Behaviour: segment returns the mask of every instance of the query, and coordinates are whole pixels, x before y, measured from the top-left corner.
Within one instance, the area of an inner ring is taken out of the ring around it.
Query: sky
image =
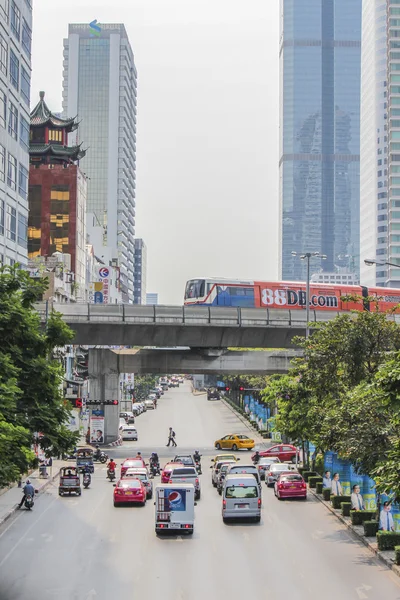
[[[159,292],[159,302],[165,304],[182,304],[185,281],[192,278],[208,276],[269,280],[278,279],[279,103],[279,3],[275,0],[117,0],[110,2],[90,0],[35,0],[34,8],[31,105],[37,104],[39,90],[45,90],[48,107],[55,112],[62,109],[62,80],[63,38],[68,36],[68,23],[88,23],[95,19],[100,23],[124,23],[134,52],[138,76],[136,236],[143,238],[147,246],[147,292]]]

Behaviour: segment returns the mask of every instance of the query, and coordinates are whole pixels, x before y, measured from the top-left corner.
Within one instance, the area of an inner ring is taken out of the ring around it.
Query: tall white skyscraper
[[[30,89],[31,69],[32,5],[30,0],[0,0],[0,265],[5,264],[12,265],[17,262],[27,267],[28,182],[29,168]]]
[[[134,266],[136,135],[137,75],[133,54],[125,28],[123,24],[99,24],[94,27],[86,24],[70,24],[68,39],[64,39],[63,110],[64,116],[78,116],[80,123],[78,141],[91,150],[79,164],[88,177],[87,222],[88,234],[100,225],[103,229],[103,249],[95,248],[96,253],[101,254],[102,260],[115,264],[117,259],[120,270],[123,302],[134,302]]]

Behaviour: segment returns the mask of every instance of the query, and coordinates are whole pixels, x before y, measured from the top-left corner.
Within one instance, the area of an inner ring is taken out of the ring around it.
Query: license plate
[[[170,527],[173,528],[180,528],[181,526],[181,524],[179,523],[170,523]]]
[[[133,492],[129,491],[127,491],[126,490],[125,495],[133,495]]]
[[[296,485],[292,485],[288,487],[292,488],[290,489],[296,489]]]
[[[249,505],[245,504],[240,504],[236,505],[238,508],[245,508]]]

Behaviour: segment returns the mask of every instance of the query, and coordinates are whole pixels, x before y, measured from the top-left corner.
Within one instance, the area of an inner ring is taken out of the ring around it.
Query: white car
[[[124,425],[121,430],[120,429],[121,433],[122,440],[130,440],[137,441],[138,439],[138,435],[137,430],[134,426]]]
[[[155,409],[155,406],[153,400],[149,398],[145,402],[146,409],[149,410]]]

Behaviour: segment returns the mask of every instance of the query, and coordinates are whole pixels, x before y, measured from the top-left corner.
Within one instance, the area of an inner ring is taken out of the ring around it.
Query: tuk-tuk
[[[60,472],[59,483],[59,495],[62,496],[67,493],[70,495],[72,491],[77,495],[81,495],[81,489],[79,471],[77,467],[70,466],[66,466],[61,468]]]
[[[89,469],[90,473],[94,473],[93,453],[93,449],[88,447],[83,448],[78,448],[76,455],[76,466],[79,472],[82,474],[87,466]]]

